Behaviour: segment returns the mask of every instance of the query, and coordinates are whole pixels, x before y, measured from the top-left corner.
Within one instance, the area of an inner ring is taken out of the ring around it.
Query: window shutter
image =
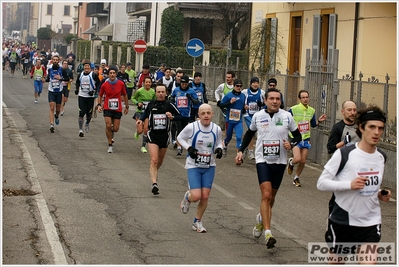
[[[328,64],[332,64],[334,59],[334,53],[336,45],[336,36],[337,18],[337,14],[330,14],[329,17],[329,24],[328,43],[328,47],[327,62]]]
[[[277,40],[277,18],[271,18],[270,24],[271,22],[270,39],[269,59],[269,66],[270,64],[269,72],[270,74],[274,74],[275,73],[276,61]]]
[[[318,61],[320,58],[320,42],[321,22],[321,16],[319,15],[314,15],[313,18],[314,18],[313,23],[313,31],[312,50],[312,60],[314,61]]]

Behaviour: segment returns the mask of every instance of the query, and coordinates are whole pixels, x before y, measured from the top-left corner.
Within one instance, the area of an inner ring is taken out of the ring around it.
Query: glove
[[[186,97],[193,101],[193,97],[188,93],[186,93]]]
[[[94,95],[94,91],[90,91],[88,92],[89,96],[93,96]]]
[[[76,89],[75,91],[75,95],[78,95],[79,91],[79,89]]]
[[[187,151],[189,152],[189,156],[194,159],[198,158],[197,157],[197,152],[198,150],[192,147],[189,147]]]
[[[346,145],[351,142],[351,135],[350,137],[349,133],[348,131],[344,138],[344,144]]]
[[[263,102],[260,100],[259,101],[258,99],[257,104],[260,108],[263,106]]]
[[[216,157],[217,159],[221,159],[223,155],[222,149],[221,148],[217,148],[214,153],[215,155],[216,153]]]
[[[217,106],[220,107],[220,105],[221,101],[219,101],[221,100],[217,101]]]

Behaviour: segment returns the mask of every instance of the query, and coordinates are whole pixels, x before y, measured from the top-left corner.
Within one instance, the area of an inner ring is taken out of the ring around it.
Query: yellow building
[[[267,2],[253,2],[251,26],[252,30],[263,22],[271,26],[271,36],[276,35],[276,42],[266,40],[267,46],[263,57],[265,66],[270,66],[272,73],[279,71],[284,74],[287,68],[290,74],[297,72],[301,75],[305,75],[306,55],[306,50],[310,49],[312,59],[333,60],[335,49],[339,50],[338,65],[338,78],[348,75],[353,76],[355,80],[359,79],[359,72],[363,73],[363,80],[374,77],[384,84],[387,72],[390,77],[389,83],[397,83],[397,4],[393,2],[389,3],[375,3],[367,2],[353,3],[277,2],[273,3]],[[252,36],[251,45],[258,40]]]

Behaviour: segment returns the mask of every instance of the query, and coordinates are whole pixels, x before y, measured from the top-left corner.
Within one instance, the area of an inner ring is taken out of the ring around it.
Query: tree
[[[64,39],[67,44],[70,44],[73,38],[76,38],[77,40],[78,36],[73,34],[72,34],[68,34],[64,36]]]
[[[164,46],[169,48],[174,47],[183,46],[184,21],[184,17],[182,13],[173,6],[170,6],[164,10],[162,15],[161,22],[161,35],[159,43],[160,46]]]
[[[43,28],[39,28],[37,32],[37,36],[38,40],[51,40],[55,33],[52,29],[45,27],[41,27]]]

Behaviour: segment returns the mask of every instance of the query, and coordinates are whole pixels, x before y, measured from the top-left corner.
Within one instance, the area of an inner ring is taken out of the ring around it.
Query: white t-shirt
[[[224,92],[225,86],[231,91],[232,91],[234,86],[233,84],[231,85],[226,84],[228,83],[223,83],[219,85],[215,91],[215,97],[216,101],[222,100],[225,95]]]
[[[265,162],[269,164],[287,164],[287,152],[283,145],[284,145],[283,139],[284,140],[288,141],[288,133],[296,130],[297,126],[290,112],[281,109],[271,117],[269,113],[268,113],[263,109],[254,114],[251,121],[250,130],[257,131],[258,135],[255,148],[255,155],[256,163],[261,163]]]
[[[186,169],[195,168],[208,168],[211,166],[216,166],[214,151],[218,148],[222,148],[222,132],[220,126],[212,122],[209,126],[206,127],[201,124],[199,120],[188,124],[180,133],[177,137],[177,141],[187,150],[190,146],[198,149],[197,155],[198,155],[197,159],[193,159],[188,155],[187,155],[185,167]]]
[[[324,171],[319,178],[317,184],[317,188],[322,191],[330,191],[334,192],[336,205],[330,215],[330,219],[335,223],[347,225],[364,227],[376,225],[381,223],[381,211],[378,196],[378,192],[382,183],[385,164],[385,159],[383,153],[376,149],[375,153],[368,153],[360,149],[357,142],[355,148],[349,152],[348,159],[344,167],[336,177],[336,174],[341,162],[341,151],[338,149],[324,167]],[[360,176],[367,176],[369,180],[364,188],[359,190],[351,190],[351,181]]]

